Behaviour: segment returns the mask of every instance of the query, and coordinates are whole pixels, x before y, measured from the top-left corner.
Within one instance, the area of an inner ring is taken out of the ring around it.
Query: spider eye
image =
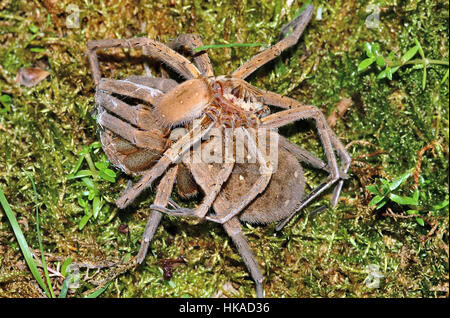
[[[172,126],[191,121],[196,118],[200,117],[205,107],[210,103],[212,96],[207,80],[202,78],[197,78],[186,81],[177,86],[160,98],[154,109],[155,116],[158,122],[164,126]]]

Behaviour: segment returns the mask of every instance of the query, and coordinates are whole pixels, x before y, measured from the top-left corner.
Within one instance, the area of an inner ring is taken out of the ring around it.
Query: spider
[[[239,251],[256,285],[256,297],[263,297],[263,277],[256,260],[241,230],[240,221],[265,224],[280,221],[275,230],[281,230],[294,215],[327,189],[334,186],[331,204],[336,206],[351,159],[341,142],[329,127],[322,112],[312,105],[305,105],[291,98],[255,87],[244,80],[258,68],[280,55],[283,51],[297,43],[313,14],[315,8],[309,4],[303,12],[282,28],[280,41],[256,55],[228,76],[215,76],[207,52],[194,53],[194,49],[203,45],[200,37],[193,34],[182,35],[166,45],[147,38],[96,40],[87,43],[87,54],[96,87],[97,121],[101,128],[101,139],[104,150],[110,161],[128,174],[141,176],[138,182],[129,186],[116,201],[117,206],[122,209],[128,206],[147,188],[160,179],[137,259],[139,264],[144,260],[149,244],[164,213],[171,215],[204,219],[222,224]],[[124,80],[114,80],[101,77],[96,50],[110,48],[142,48],[144,54],[160,60],[186,79],[181,84],[170,78],[143,76],[131,76]],[[326,163],[276,133],[277,128],[302,119],[313,119],[327,159]],[[220,134],[228,129],[233,131],[233,135],[224,141],[231,143],[231,155],[219,162],[191,161],[195,149],[208,151],[212,148],[225,146]],[[299,160],[330,174],[321,184],[304,196],[304,176]],[[202,190],[204,196],[200,205],[193,210],[180,207],[170,198],[175,182],[180,196],[190,198]],[[255,130],[266,130],[277,137],[278,170],[267,153],[266,137],[256,136]],[[233,147],[238,143],[245,144],[243,157],[256,159],[248,162],[237,161],[237,151]],[[271,115],[268,105],[285,109]],[[187,52],[194,62],[178,52]],[[339,166],[335,152],[341,161]]]

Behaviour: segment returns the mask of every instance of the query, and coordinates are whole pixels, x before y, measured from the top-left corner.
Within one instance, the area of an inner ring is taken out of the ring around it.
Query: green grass
[[[15,236],[22,252],[26,262],[34,278],[45,293],[46,297],[50,296],[54,297],[52,289],[51,289],[51,294],[49,294],[48,289],[44,282],[41,275],[38,270],[37,265],[32,255],[26,240],[22,232],[15,216],[2,190],[0,188],[0,203],[7,216],[13,230]],[[45,271],[45,275],[47,279],[47,283],[49,282],[48,273],[44,264]],[[39,229],[37,224],[37,233],[39,233]],[[51,284],[47,285],[51,288]],[[45,261],[42,262],[45,264]]]
[[[0,297],[41,297],[46,285],[44,271],[32,272],[22,251],[24,241],[32,249],[38,250],[41,243],[48,268],[59,271],[69,256],[79,268],[82,279],[78,289],[69,288],[62,277],[49,277],[56,296],[81,297],[97,291],[108,297],[209,297],[221,292],[228,296],[254,297],[254,284],[233,245],[219,225],[208,223],[194,225],[187,221],[166,217],[157,231],[145,263],[135,268],[133,264],[153,196],[152,191],[134,208],[120,211],[112,204],[126,185],[129,178],[117,170],[113,183],[109,180],[101,148],[90,147],[100,140],[93,115],[95,90],[85,54],[85,42],[94,39],[146,36],[165,42],[183,33],[199,33],[205,45],[214,45],[208,52],[217,75],[229,74],[262,48],[241,45],[277,42],[280,28],[295,16],[307,1],[295,1],[288,9],[285,1],[141,1],[138,8],[134,1],[120,0],[99,2],[65,1],[46,7],[38,2],[6,0],[0,4],[0,132],[0,283]],[[317,7],[322,6],[322,20],[313,20],[296,46],[250,76],[251,84],[318,106],[328,118],[342,98],[352,98],[352,104],[333,129],[349,150],[353,161],[339,204],[312,217],[307,215],[320,206],[329,204],[331,193],[327,193],[300,214],[280,233],[274,232],[274,225],[263,227],[244,225],[244,231],[264,273],[266,297],[448,297],[448,209],[439,207],[448,200],[449,118],[448,91],[448,1],[431,0],[424,2],[374,1],[381,8],[380,29],[366,28],[367,4],[361,1],[310,1]],[[115,78],[145,72],[136,51],[112,50],[113,57],[102,62],[104,75]],[[311,123],[300,122],[280,130],[293,141],[321,157],[322,151]],[[357,68],[368,57],[365,43],[378,43],[377,55],[386,59],[393,53],[396,61],[409,60],[385,78],[377,78],[386,68],[373,62],[366,69]],[[17,69],[36,65],[47,67],[51,75],[35,87],[27,88],[15,85]],[[388,195],[384,205],[378,209],[370,203],[376,195],[369,190],[393,182],[408,170],[413,174]],[[183,254],[187,263],[175,267],[171,281],[164,280],[159,260],[179,258]],[[379,289],[365,285],[371,265],[376,265],[383,276]],[[79,28],[66,28],[66,19],[75,12],[67,8],[74,3],[80,10]],[[398,203],[389,198],[414,198],[416,170],[420,194],[415,205]],[[305,168],[310,188],[318,184],[325,175]],[[428,60],[446,61],[447,65],[423,64],[417,42]],[[99,267],[97,276],[85,278],[86,268],[92,265]],[[120,225],[127,225],[128,233],[119,232]]]

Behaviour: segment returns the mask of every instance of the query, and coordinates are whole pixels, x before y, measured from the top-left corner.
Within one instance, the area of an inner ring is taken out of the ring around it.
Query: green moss
[[[448,197],[448,94],[448,80],[440,85],[447,68],[433,65],[428,71],[426,87],[422,90],[422,71],[404,66],[394,76],[393,80],[378,80],[376,66],[358,74],[357,66],[365,57],[363,45],[366,41],[379,43],[384,57],[392,51],[400,55],[414,45],[414,38],[418,39],[429,58],[448,60],[448,2],[433,0],[424,2],[372,1],[381,8],[380,29],[368,29],[364,22],[368,14],[366,2],[350,1],[312,2],[323,9],[323,20],[312,20],[299,44],[253,74],[248,80],[256,86],[277,92],[317,106],[328,116],[344,96],[354,102],[334,129],[345,145],[357,141],[348,147],[354,161],[343,191],[343,199],[335,209],[330,208],[311,219],[305,215],[330,201],[330,192],[309,207],[281,233],[275,233],[273,225],[262,227],[244,226],[244,230],[265,274],[265,292],[268,297],[433,297],[448,295],[448,211],[441,211],[422,227],[412,219],[392,218],[383,213],[389,208],[396,214],[406,215],[401,206],[390,204],[378,212],[368,205],[371,197],[364,188],[380,177],[391,179],[416,166],[420,149],[434,142],[435,148],[424,153],[421,168],[421,207],[430,207]],[[140,33],[144,21],[146,36],[165,42],[182,33],[196,32],[202,36],[205,44],[248,43],[275,43],[282,25],[291,19],[303,3],[295,1],[289,9],[284,1],[141,1],[138,7],[134,1],[119,0],[103,2],[61,1],[46,7],[36,1],[2,1],[0,17],[0,92],[11,97],[11,111],[0,105],[0,184],[23,229],[30,246],[37,248],[34,214],[33,192],[23,170],[31,173],[37,185],[44,249],[50,253],[48,261],[54,268],[68,256],[80,263],[114,262],[130,254],[137,255],[153,193],[135,208],[119,212],[112,202],[125,187],[127,177],[120,173],[117,183],[98,182],[109,209],[79,232],[78,224],[84,213],[76,201],[79,194],[86,189],[82,183],[66,180],[77,161],[81,148],[98,140],[97,128],[91,113],[94,108],[94,87],[85,56],[85,43],[92,39],[132,37]],[[240,257],[222,229],[213,223],[193,225],[186,221],[166,217],[157,231],[144,265],[124,271],[103,295],[114,297],[211,297],[221,290],[227,296],[251,297],[255,295],[254,285]],[[29,281],[33,278],[22,265],[20,252],[6,218],[0,210],[0,296],[40,296]],[[208,50],[217,75],[229,74],[257,52],[259,48],[227,48]],[[103,63],[105,74],[117,78],[143,73],[141,62],[125,61],[127,56],[135,56],[134,52],[114,51],[114,57]],[[281,130],[293,141],[321,156],[321,147],[310,124],[300,122]],[[33,88],[18,87],[14,82],[18,68],[39,64],[48,65],[51,76]],[[183,254],[187,263],[175,267],[171,281],[164,280],[159,260],[179,258]],[[376,264],[384,277],[379,288],[369,289],[364,282],[369,264]],[[66,18],[74,12],[66,10],[69,3],[80,7],[80,28],[66,28]],[[325,176],[307,169],[307,178],[311,188]],[[78,296],[97,285],[91,281],[68,295]],[[101,277],[108,277],[121,269],[105,268]],[[409,193],[412,179],[400,187],[404,193]],[[128,224],[129,234],[119,233],[120,224]],[[32,52],[32,47],[45,48],[45,52]],[[376,151],[382,151],[378,155],[363,157]],[[56,291],[62,282],[54,280]]]

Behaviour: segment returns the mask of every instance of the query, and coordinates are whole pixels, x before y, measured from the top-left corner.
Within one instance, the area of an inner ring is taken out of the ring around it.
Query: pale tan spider
[[[350,157],[333,131],[329,128],[323,115],[315,106],[305,105],[293,99],[254,87],[244,80],[258,68],[280,55],[282,51],[296,44],[314,12],[313,6],[308,5],[303,12],[282,29],[282,40],[261,52],[240,67],[229,76],[215,77],[207,52],[194,53],[193,49],[203,45],[200,37],[192,34],[183,35],[166,45],[147,38],[100,40],[87,42],[87,53],[96,86],[97,120],[102,129],[101,137],[104,150],[111,162],[127,173],[141,175],[140,180],[125,191],[116,202],[119,208],[126,208],[145,189],[162,176],[151,211],[138,257],[139,264],[143,261],[149,244],[162,217],[162,213],[208,220],[222,224],[235,243],[256,284],[257,297],[263,297],[263,276],[246,240],[241,231],[239,220],[255,223],[267,223],[281,221],[276,228],[280,231],[293,215],[308,204],[326,189],[335,184],[331,205],[336,205],[350,162]],[[132,76],[124,80],[114,80],[101,77],[96,51],[103,48],[141,48],[146,55],[161,61],[187,80],[179,84],[174,79],[143,76]],[[272,130],[301,119],[314,119],[325,153],[327,164],[279,135],[279,169],[275,170],[264,149],[259,146],[259,139],[251,133],[251,129],[265,129]],[[222,131],[227,127],[236,130],[231,143],[247,141],[246,154],[257,159],[255,164],[236,162],[235,153],[227,161],[217,164],[203,162],[195,163],[187,159],[195,147],[206,148],[218,138],[211,136],[205,140],[214,128]],[[328,172],[327,179],[305,196],[303,172],[298,160]],[[204,194],[203,202],[194,210],[180,208],[170,197],[175,182],[180,196],[189,197],[197,193],[199,185]],[[270,115],[267,105],[286,109]],[[185,51],[193,58],[193,62],[176,51]],[[340,167],[337,161],[335,150],[340,160]],[[171,210],[166,208],[167,204],[173,206]]]

